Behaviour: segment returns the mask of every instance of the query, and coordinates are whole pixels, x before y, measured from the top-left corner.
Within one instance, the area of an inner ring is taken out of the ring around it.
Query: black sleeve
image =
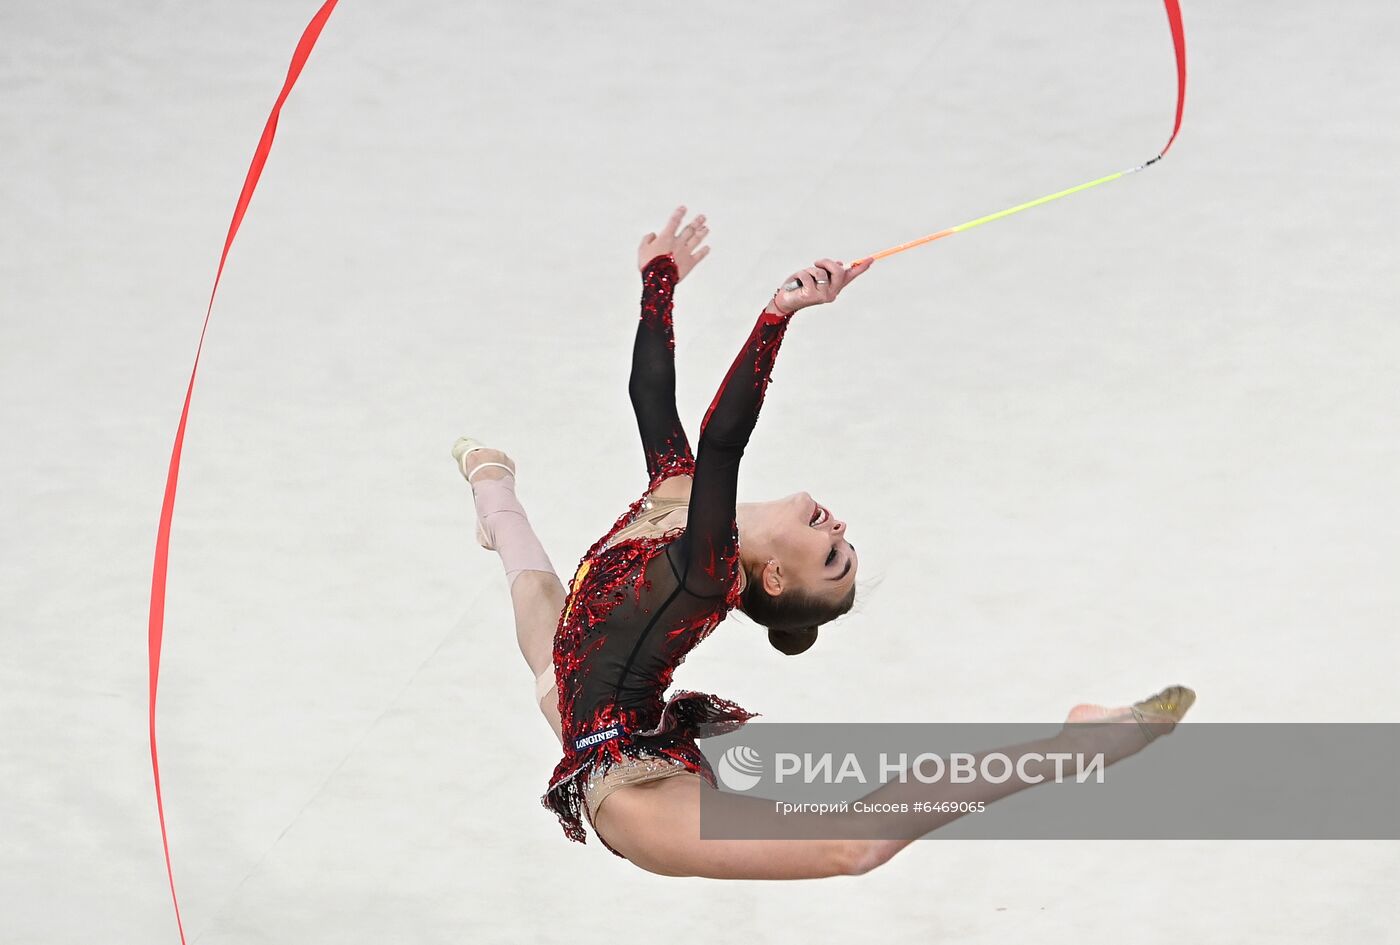
[[[685,581],[687,590],[699,594],[723,594],[728,587],[728,563],[738,550],[735,517],[739,465],[761,408],[773,366],[791,316],[766,312],[762,313],[710,405],[702,429],[684,541]]]
[[[640,319],[634,345],[629,391],[646,460],[650,490],[668,477],[693,473],[694,465],[689,443],[677,412],[675,397],[674,335],[672,322],[673,294],[678,272],[673,256],[666,254],[651,260],[644,269]]]

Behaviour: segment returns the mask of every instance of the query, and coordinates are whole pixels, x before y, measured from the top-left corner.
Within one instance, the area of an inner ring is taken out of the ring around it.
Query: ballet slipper
[[[516,471],[513,461],[508,460],[507,463],[491,462],[483,462],[468,470],[468,457],[472,452],[489,448],[484,443],[468,436],[462,436],[452,445],[451,454],[458,465],[459,471],[470,484],[474,477],[483,469],[493,467],[505,469],[513,479]],[[496,550],[495,546],[481,522],[481,516],[478,515],[476,534],[477,542],[486,550]]]
[[[1169,733],[1191,708],[1197,698],[1195,692],[1188,687],[1178,685],[1167,688],[1156,694],[1134,704],[1131,708],[1131,714],[1150,743],[1159,735]]]
[[[1067,723],[1096,725],[1102,723],[1135,723],[1148,745],[1162,735],[1170,733],[1195,702],[1196,694],[1190,688],[1178,685],[1167,688],[1156,694],[1127,707],[1107,707],[1100,705],[1083,704],[1073,707],[1067,719]]]

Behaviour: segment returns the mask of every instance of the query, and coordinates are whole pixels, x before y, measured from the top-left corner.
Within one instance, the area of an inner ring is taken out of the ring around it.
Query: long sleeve
[[[673,295],[678,272],[673,256],[666,254],[651,260],[644,269],[640,319],[634,345],[629,391],[646,460],[650,490],[670,476],[690,474],[695,468],[690,446],[676,408],[675,391],[674,336],[672,323]]]
[[[739,465],[758,418],[780,345],[792,316],[763,312],[732,365],[707,412],[702,428],[686,534],[686,586],[693,593],[724,593],[729,580],[729,565],[738,549],[735,517]]]

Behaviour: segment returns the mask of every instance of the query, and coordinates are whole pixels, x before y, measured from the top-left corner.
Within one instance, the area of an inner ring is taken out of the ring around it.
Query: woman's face
[[[756,504],[750,519],[752,536],[744,537],[744,545],[762,564],[771,559],[776,563],[782,590],[794,588],[826,600],[839,601],[848,595],[855,582],[858,560],[854,546],[846,539],[846,524],[804,491],[778,500]]]

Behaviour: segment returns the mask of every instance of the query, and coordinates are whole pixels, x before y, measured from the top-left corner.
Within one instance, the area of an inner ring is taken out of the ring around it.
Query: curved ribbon
[[[151,589],[148,634],[149,682],[148,705],[149,741],[156,800],[166,867],[181,943],[185,940],[173,876],[161,785],[156,735],[156,705],[164,620],[169,542],[183,443],[199,359],[218,287],[230,249],[255,190],[272,145],[281,109],[302,70],[323,28],[338,0],[326,0],[306,28],[295,49],[283,87],[271,111],[257,146],[234,211],[220,257],[173,445],[157,534]]]
[[[1184,30],[1179,0],[1164,0],[1174,46],[1177,67],[1178,91],[1173,131],[1166,145],[1158,155],[1158,159],[1165,155],[1174,142],[1180,130],[1183,119],[1187,76],[1186,71],[1186,56]]]
[[[156,734],[156,705],[164,621],[169,542],[183,443],[199,360],[214,301],[227,258],[270,152],[282,108],[338,0],[325,0],[302,34],[294,52],[283,87],[266,122],[233,213],[216,272],[174,440],[158,528],[152,577],[148,631],[149,680],[148,717],[152,769],[163,850],[181,945],[185,940],[173,875],[161,785]],[[1174,127],[1167,144],[1157,156],[1143,164],[875,253],[865,258],[878,259],[966,230],[1139,171],[1159,161],[1173,145],[1182,124],[1186,83],[1185,42],[1179,0],[1164,0],[1176,53],[1178,92]]]
[[[1171,147],[1180,131],[1184,110],[1186,86],[1186,55],[1184,31],[1179,0],[1164,0],[1175,52],[1178,86],[1174,125],[1170,138],[1157,156],[1138,166],[1110,174],[1004,210],[897,245],[863,257],[859,261],[881,259],[1023,211],[1136,173],[1160,161]],[[788,289],[798,288],[794,281],[783,285]]]

